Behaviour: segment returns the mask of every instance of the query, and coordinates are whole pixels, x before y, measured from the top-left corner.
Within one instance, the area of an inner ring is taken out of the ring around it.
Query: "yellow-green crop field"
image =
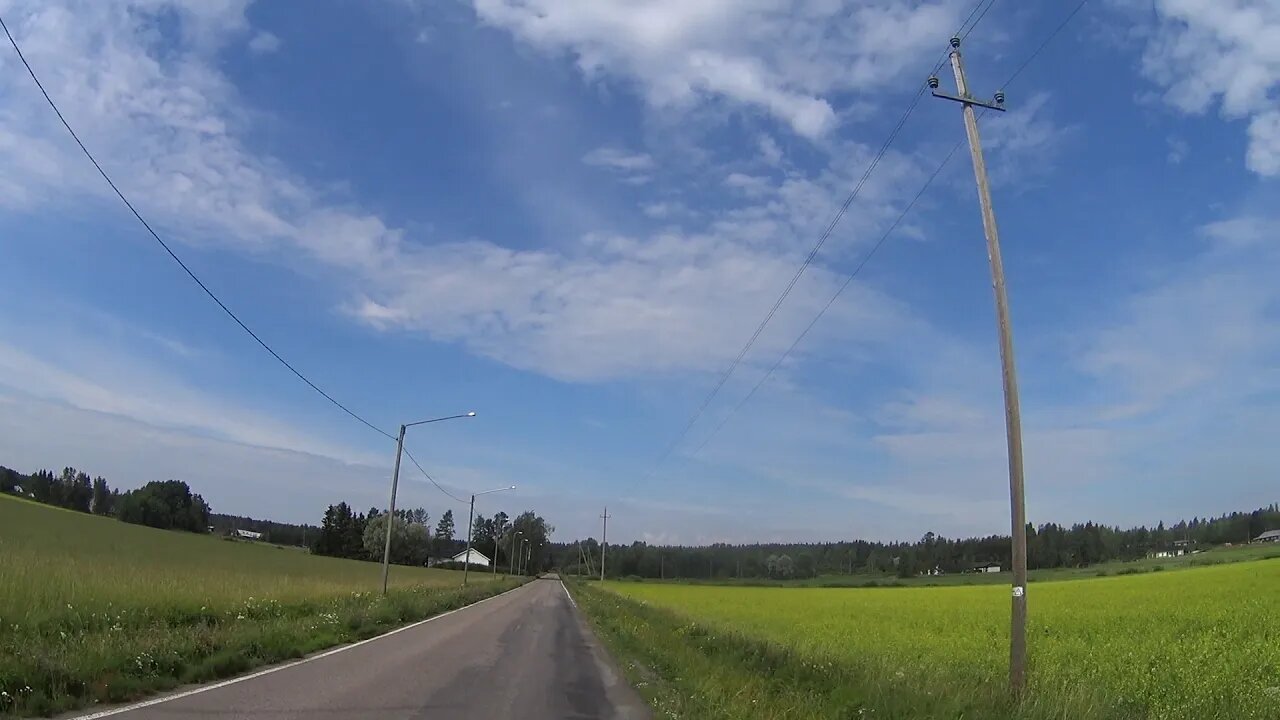
[[[1280,719],[1280,559],[1168,572],[1033,584],[1029,592],[1030,687],[1022,706],[1006,701],[1010,592],[1007,586],[851,589],[722,587],[609,582],[607,591],[644,603],[632,611],[664,609],[672,612],[674,632],[707,656],[722,642],[733,643],[737,654],[759,664],[758,656],[779,652],[764,666],[782,668],[788,664],[856,686],[851,694],[829,702],[770,704],[770,685],[754,687],[750,677],[717,701],[725,708],[749,699],[760,710],[743,717],[1103,717],[1200,720],[1208,718]],[[643,633],[637,611],[630,625],[616,619],[618,609],[600,605],[601,592],[590,590],[601,611],[615,614],[612,636]],[[695,692],[715,694],[717,690],[702,685]],[[816,693],[830,683],[815,682]]]
[[[156,530],[0,495],[0,713],[38,714],[92,703],[123,700],[183,682],[207,680],[373,634],[393,626],[459,606],[515,585],[516,581],[492,581],[488,574],[472,573],[470,588],[460,589],[462,572],[394,566],[391,572],[392,592],[380,595],[381,566],[377,563],[313,556],[304,551],[179,532]]]

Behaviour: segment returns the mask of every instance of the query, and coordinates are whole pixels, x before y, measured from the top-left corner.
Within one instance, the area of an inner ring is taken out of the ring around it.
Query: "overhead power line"
[[[414,465],[421,473],[428,480],[442,493],[459,503],[466,503],[467,501],[453,494],[447,490],[439,483],[420,465],[416,459],[408,449],[404,447],[403,452],[409,458]]]
[[[137,220],[166,253],[213,302],[262,348],[296,377],[326,400],[357,421],[387,439],[396,440],[395,436],[383,430],[352,410],[316,384],[283,357],[254,331],[211,290],[153,228],[116,184],[80,138],[48,92],[30,64],[1,16],[0,25],[14,50],[33,81],[68,133],[105,181]],[[406,447],[404,452],[426,479],[445,495],[460,503],[464,501],[444,488],[422,467]]]
[[[924,93],[923,85],[898,121],[855,185],[771,307],[746,342],[689,419],[680,433],[669,446],[658,461],[657,465],[661,465],[682,442],[729,379],[771,321],[822,248],[859,194],[916,107]]]
[[[114,192],[137,220],[170,257],[211,300],[247,334],[268,353],[295,376],[318,394],[352,418],[384,437],[394,440],[394,436],[376,426],[343,404],[307,377],[283,357],[253,330],[212,291],[158,234],[119,188],[79,137],[48,92],[23,53],[1,16],[0,24],[19,59],[61,123],[85,155]]]
[[[959,36],[963,39],[967,38],[987,14],[990,10],[997,0],[989,0],[986,5],[971,26],[966,29],[964,29],[962,33],[956,33],[955,36]],[[979,7],[982,4],[980,0]]]
[[[1089,0],[1081,0],[1074,8],[1031,54],[1026,58],[1004,83],[1003,87],[1008,87],[1026,68],[1060,33],[1064,29],[1086,4]]]
[[[693,452],[694,456],[705,448],[728,422],[754,395],[792,353],[863,269],[922,196],[964,142],[962,139],[955,144],[912,199],[880,238],[848,276],[841,286],[796,339],[742,399],[721,420],[712,431]],[[1001,87],[1008,87],[1047,46],[1052,40],[1056,38],[1089,0],[1081,0],[1032,53],[1024,60],[1004,83]],[[965,32],[965,36],[981,21],[996,0],[990,0],[972,27]],[[979,119],[984,118],[988,111],[984,108],[978,115]],[[947,54],[934,72],[945,63]],[[969,23],[967,18],[962,28]],[[970,18],[975,14],[971,11]]]
[[[963,143],[962,141],[956,143],[926,180],[924,184],[887,229],[848,275],[843,283],[791,344],[756,383],[748,393],[721,420],[712,431],[692,453],[696,455],[709,444],[730,419],[752,398],[761,387],[797,348],[808,334],[881,248],[928,189]]]
[[[927,84],[922,82],[917,92],[857,182],[786,285],[779,296],[743,346],[688,420],[681,431],[665,450],[655,465],[655,469],[663,463],[683,441],[736,370],[828,240],[879,164],[926,92]],[[978,0],[957,32],[971,32],[981,21],[995,0]],[[946,61],[947,55],[945,51],[932,72],[936,72]]]

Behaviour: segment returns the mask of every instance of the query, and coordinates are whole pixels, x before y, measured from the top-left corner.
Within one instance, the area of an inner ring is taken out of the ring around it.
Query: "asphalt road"
[[[412,628],[272,672],[184,694],[143,707],[107,709],[72,717],[111,717],[120,720],[189,720],[193,718],[241,718],[249,720],[327,719],[517,719],[526,720],[596,719],[646,720],[651,716],[646,705],[620,675],[587,626],[558,579],[548,576],[508,593]]]

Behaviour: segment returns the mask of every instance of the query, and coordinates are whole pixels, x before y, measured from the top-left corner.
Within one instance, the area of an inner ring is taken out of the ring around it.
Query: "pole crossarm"
[[[971,96],[963,97],[944,92],[937,90],[932,90],[933,97],[949,100],[969,105],[973,105],[1001,112],[1006,112],[1007,110],[1002,103],[1002,99],[989,101],[985,101],[977,99]]]

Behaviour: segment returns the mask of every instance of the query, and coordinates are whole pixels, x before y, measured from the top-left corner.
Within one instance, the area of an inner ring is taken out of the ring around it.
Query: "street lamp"
[[[472,411],[461,415],[454,415],[415,422],[401,425],[398,436],[396,453],[390,495],[384,551],[382,574],[382,591],[385,596],[387,591],[389,572],[389,560],[391,545],[392,532],[395,516],[395,504],[400,466],[404,440],[407,428],[413,426],[455,419],[476,417],[476,413]]]
[[[470,506],[468,528],[467,549],[464,561],[464,574],[463,585],[466,586],[469,572],[469,567],[471,559],[472,537],[472,526],[474,514],[474,510],[475,498],[480,495],[516,489],[515,485],[494,489],[472,494],[470,500]],[[496,541],[495,544],[495,557],[494,562],[496,562]]]
[[[510,543],[511,546],[509,560],[509,574],[514,575],[515,573],[516,547],[516,538],[524,534],[522,531],[514,531],[514,525]]]
[[[523,538],[521,542],[519,553],[520,555],[518,562],[518,567],[520,574],[524,575],[526,566],[525,560],[526,558],[526,549],[530,543],[530,538]]]

